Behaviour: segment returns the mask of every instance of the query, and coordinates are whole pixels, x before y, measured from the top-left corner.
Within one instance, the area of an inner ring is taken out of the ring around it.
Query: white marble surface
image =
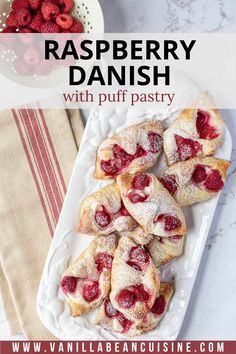
[[[224,111],[223,114],[233,137],[233,143],[232,164],[226,186],[220,199],[206,245],[199,271],[186,316],[178,339],[236,339],[236,308],[235,304],[236,290],[236,268],[235,261],[236,239],[236,159],[236,111]],[[106,32],[229,32],[236,32],[236,0],[100,0],[104,12]],[[10,334],[1,305],[0,308],[0,339],[13,339]],[[14,339],[23,337],[16,336]],[[89,112],[84,112],[86,116]]]

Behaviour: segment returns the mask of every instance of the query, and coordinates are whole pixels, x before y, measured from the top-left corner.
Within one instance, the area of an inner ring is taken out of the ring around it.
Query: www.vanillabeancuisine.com
[[[225,347],[225,343],[222,341],[40,341],[34,341],[20,342],[13,341],[11,345],[13,353],[38,353],[42,352],[53,353],[143,353],[197,353],[224,353]]]

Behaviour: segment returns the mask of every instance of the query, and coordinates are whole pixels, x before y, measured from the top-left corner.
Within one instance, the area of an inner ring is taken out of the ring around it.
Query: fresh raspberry
[[[32,19],[29,25],[27,26],[30,28],[35,31],[39,32],[41,31],[41,27],[44,22],[43,16],[40,10],[39,10],[34,14],[36,15],[33,15]]]
[[[7,27],[3,29],[1,33],[15,33],[16,31],[15,27]]]
[[[18,26],[27,26],[31,21],[31,15],[29,10],[27,9],[21,9],[17,11],[15,16],[16,18],[16,19]]]
[[[28,2],[30,6],[30,7],[32,10],[36,10],[40,8],[42,1],[43,0],[28,0]]]
[[[56,19],[56,23],[64,30],[67,30],[71,28],[73,24],[73,22],[74,22],[72,17],[68,14],[62,14],[58,15]]]
[[[50,2],[51,3],[59,6],[60,8],[60,0],[44,0],[45,4],[46,3]]]
[[[84,27],[82,23],[78,20],[75,20],[74,18],[74,23],[72,27],[70,28],[70,32],[75,33],[84,33]]]
[[[24,55],[24,59],[27,64],[33,66],[34,66],[39,64],[41,60],[41,54],[37,47],[33,45],[29,45],[26,50]]]
[[[31,28],[27,27],[23,27],[19,29],[18,33],[33,33],[33,30]]]
[[[43,23],[40,30],[41,30],[42,33],[59,33],[60,31],[60,26],[59,26],[55,23],[51,21],[47,21]]]
[[[29,2],[26,0],[14,0],[12,4],[12,9],[15,10],[25,9],[29,9]]]
[[[60,10],[58,6],[49,2],[43,2],[41,7],[42,15],[43,13],[43,18],[48,21],[53,20],[60,14]]]
[[[18,23],[17,25],[17,21],[15,17],[15,11],[11,11],[9,15],[6,20],[6,25],[9,27],[17,27]]]
[[[14,66],[17,73],[24,76],[28,76],[32,74],[33,73],[32,68],[32,67],[28,65],[21,59],[17,59],[14,63]]]
[[[20,37],[20,41],[25,44],[28,45],[28,44],[32,44],[34,41],[34,35],[32,35],[33,31],[33,30],[27,27],[21,27],[18,32],[19,33],[26,34],[28,35],[18,36]]]
[[[74,0],[59,0],[59,4],[61,8],[63,13],[70,13],[72,10],[74,6]]]

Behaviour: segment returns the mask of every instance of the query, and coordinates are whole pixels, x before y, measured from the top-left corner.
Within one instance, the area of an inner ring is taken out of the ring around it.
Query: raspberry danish
[[[78,231],[85,234],[102,235],[107,235],[115,231],[133,230],[137,224],[128,212],[124,206],[121,197],[119,189],[116,183],[114,183],[109,185],[102,188],[96,192],[92,194],[83,201],[81,207],[79,224]]]
[[[170,192],[179,205],[184,206],[191,205],[211,198],[217,194],[224,186],[227,170],[230,165],[230,161],[216,158],[214,157],[204,157],[200,158],[195,158],[188,161],[184,161],[176,163],[168,168],[160,177],[160,180],[164,187]]]
[[[168,165],[171,165],[178,161],[183,161],[200,156],[207,156],[213,154],[217,147],[221,142],[222,138],[224,123],[222,118],[218,109],[216,109],[211,97],[205,93],[200,95],[194,104],[192,109],[186,109],[180,112],[178,117],[163,134],[163,145]]]
[[[151,309],[158,294],[160,285],[160,273],[155,267],[150,256],[143,246],[137,244],[127,237],[121,237],[114,257],[112,271],[110,300],[113,306],[127,318],[128,320],[133,321],[141,320],[147,312]]]
[[[80,316],[100,305],[104,298],[108,296],[110,289],[110,283],[111,271],[114,254],[116,247],[116,236],[112,234],[108,236],[99,236],[92,241],[89,246],[65,272],[62,277],[60,285],[63,292],[66,296],[68,302],[71,308],[72,316]]]
[[[117,181],[125,207],[133,217],[142,227],[147,234],[151,234],[163,237],[167,237],[177,235],[182,235],[186,233],[186,229],[185,220],[183,212],[174,199],[153,174],[141,173],[142,174],[118,176]]]
[[[164,237],[154,236],[150,234],[146,234],[140,225],[139,227],[132,231],[122,232],[121,235],[126,236],[130,238],[135,242],[139,244],[145,245],[146,250],[148,251],[154,263],[157,268],[167,263],[182,254],[183,245],[184,241],[184,235],[176,235],[168,237]]]
[[[134,173],[143,171],[149,168],[155,164],[162,148],[162,140],[163,130],[160,122],[156,119],[154,120],[146,121],[142,123],[133,125],[123,130],[109,138],[104,140],[98,149],[97,155],[95,177],[99,179],[105,179],[114,178],[119,175],[127,172]]]
[[[152,307],[144,317],[142,321],[131,321],[126,318],[122,313],[113,306],[111,302],[109,297],[106,298],[100,308],[95,320],[96,324],[100,325],[104,328],[111,331],[120,333],[129,336],[133,336],[142,334],[156,328],[167,310],[168,304],[173,293],[173,285],[166,283],[161,283],[160,290]]]

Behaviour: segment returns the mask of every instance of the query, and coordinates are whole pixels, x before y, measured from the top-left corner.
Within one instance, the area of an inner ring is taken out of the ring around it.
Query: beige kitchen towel
[[[63,110],[42,110],[31,107],[33,109],[15,109],[0,112],[0,267],[0,289],[6,314],[12,333],[17,333],[21,329],[27,339],[52,339],[53,337],[42,325],[36,312],[36,295],[46,256],[59,216],[68,183],[77,153],[77,149],[83,129],[78,109],[70,114]],[[73,125],[70,117],[73,116]]]

